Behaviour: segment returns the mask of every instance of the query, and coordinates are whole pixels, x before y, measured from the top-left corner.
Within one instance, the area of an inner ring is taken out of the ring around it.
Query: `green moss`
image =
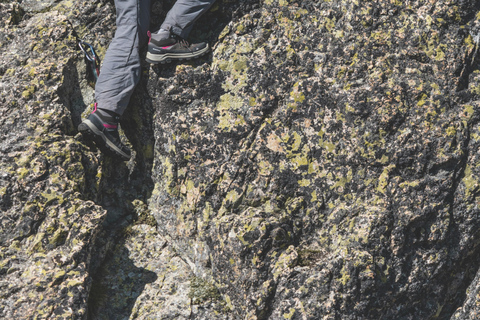
[[[52,113],[46,113],[42,115],[41,118],[45,120],[49,120],[52,119]]]
[[[68,235],[68,232],[64,230],[60,229],[58,229],[53,235],[49,241],[50,244],[55,246],[56,247],[57,247],[64,244],[66,239]]]
[[[135,224],[145,224],[156,228],[157,226],[157,222],[154,216],[149,212],[145,212],[141,214]]]
[[[324,252],[320,250],[310,249],[306,249],[297,251],[298,253],[298,258],[297,262],[299,266],[310,266],[314,264],[317,261],[324,257]]]
[[[64,201],[63,197],[50,190],[49,190],[46,192],[40,194],[45,198],[45,206],[55,201],[58,201],[59,203],[63,203]]]
[[[295,313],[296,310],[294,308],[290,308],[289,311],[289,313],[284,313],[283,315],[284,319],[291,319]]]
[[[64,277],[66,273],[64,270],[61,270],[53,276],[53,281],[57,281],[59,279]]]
[[[7,70],[4,75],[7,76],[13,76],[15,73],[15,69],[11,68],[12,69],[7,69]]]
[[[219,40],[222,39],[227,36],[230,32],[230,27],[228,24],[221,32],[219,36],[218,37]]]
[[[307,179],[303,179],[298,181],[299,186],[304,187],[308,187],[311,183],[311,181]]]
[[[198,277],[194,277],[190,279],[190,290],[188,296],[192,301],[193,304],[198,304],[207,301],[212,301],[219,300],[221,297],[218,288],[214,285],[203,279]]]
[[[231,201],[232,203],[236,201],[239,197],[239,194],[234,190],[230,190],[227,194],[225,198],[227,201]]]
[[[33,86],[29,86],[25,88],[25,89],[22,93],[22,97],[24,97],[26,99],[30,98],[33,94],[35,91],[35,87]]]
[[[342,276],[340,277],[342,278],[338,279],[341,283],[345,286],[347,283],[351,278],[350,274],[349,274],[345,265],[344,265],[341,271]]]
[[[9,249],[20,250],[22,246],[21,247],[21,242],[17,240],[15,240],[10,244]]]
[[[474,112],[474,107],[471,105],[465,105],[464,108],[465,118],[468,120],[473,116]]]
[[[325,16],[325,20],[324,25],[326,29],[330,32],[332,31],[335,26],[336,20],[335,18],[331,19],[330,19],[326,17]]]
[[[243,24],[239,24],[236,29],[236,33],[239,34],[243,34],[245,31],[245,26]]]
[[[24,179],[27,175],[29,171],[27,168],[22,167],[17,170],[17,173],[19,177],[19,179]]]
[[[246,69],[247,67],[247,58],[243,56],[242,56],[237,59],[239,60],[234,61],[233,65],[233,69],[236,71],[242,71]]]
[[[377,187],[377,191],[382,192],[380,193],[385,193],[388,182],[389,174],[395,167],[395,165],[388,165],[383,171],[379,178],[378,186]]]
[[[84,284],[83,283],[83,281],[76,280],[72,280],[68,282],[67,285],[68,287],[72,287],[80,285]]]
[[[231,298],[227,295],[225,295],[224,298],[225,304],[224,309],[225,311],[229,311],[234,310],[234,307],[231,301]]]
[[[447,128],[446,131],[447,136],[448,136],[452,137],[456,135],[456,128],[455,126],[451,126]]]
[[[35,237],[33,244],[30,249],[29,252],[30,253],[44,253],[45,251],[43,247],[42,241],[45,235],[45,233],[38,233]]]
[[[251,244],[248,243],[243,237],[244,236],[238,235],[237,234],[237,239],[241,241],[243,245],[248,246],[246,247],[251,247]]]
[[[4,268],[10,261],[9,259],[5,259],[2,261],[0,261],[0,269]]]
[[[464,172],[464,177],[462,180],[465,186],[466,191],[466,195],[469,196],[478,190],[478,185],[479,185],[475,175],[472,171],[471,165],[467,165]]]

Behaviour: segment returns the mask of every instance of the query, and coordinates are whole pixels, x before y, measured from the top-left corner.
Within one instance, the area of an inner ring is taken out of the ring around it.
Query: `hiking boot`
[[[104,110],[99,111],[95,104],[95,110],[78,126],[78,130],[87,138],[94,141],[97,146],[101,151],[114,157],[120,158],[125,161],[129,160],[131,156],[131,153],[128,147],[122,144],[118,131],[119,115]]]
[[[171,60],[186,60],[200,57],[209,51],[209,47],[207,43],[203,42],[195,44],[190,44],[184,39],[178,36],[172,34],[167,38],[161,39],[157,39],[156,34],[150,34],[150,41],[148,45],[148,51],[146,57],[146,61],[153,64],[171,62]]]

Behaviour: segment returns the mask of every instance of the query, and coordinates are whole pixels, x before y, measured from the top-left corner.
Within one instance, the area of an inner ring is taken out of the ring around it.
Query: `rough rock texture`
[[[208,57],[188,63],[144,67],[143,77],[121,125],[136,155],[128,164],[105,157],[75,131],[83,114],[94,100],[83,59],[75,46],[76,35],[94,44],[102,57],[114,32],[115,13],[112,1],[25,1],[0,2],[0,114],[0,317],[11,319],[477,319],[480,315],[480,150],[480,1],[449,0],[429,1],[354,1],[220,0],[198,23],[190,38],[209,41],[214,49]],[[153,1],[152,29],[158,26],[173,1]]]

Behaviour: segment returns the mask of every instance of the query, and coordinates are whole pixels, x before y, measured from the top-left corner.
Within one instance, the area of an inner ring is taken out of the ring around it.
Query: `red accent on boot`
[[[117,125],[105,124],[107,123],[103,124],[104,127],[108,129],[116,129],[117,127]]]

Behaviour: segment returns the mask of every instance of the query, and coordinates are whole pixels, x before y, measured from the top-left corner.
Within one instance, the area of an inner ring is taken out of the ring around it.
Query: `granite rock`
[[[121,122],[123,139],[135,152],[128,164],[104,156],[75,129],[94,101],[93,84],[76,42],[79,37],[93,44],[102,59],[116,28],[113,1],[25,1],[0,2],[0,209],[0,317],[8,319],[470,319],[479,318],[479,266],[480,76],[480,1],[453,0],[425,1],[358,1],[220,0],[197,23],[190,40],[211,42],[212,52],[199,60],[163,65],[144,65],[142,79]],[[153,1],[151,28],[157,28],[173,1]]]

